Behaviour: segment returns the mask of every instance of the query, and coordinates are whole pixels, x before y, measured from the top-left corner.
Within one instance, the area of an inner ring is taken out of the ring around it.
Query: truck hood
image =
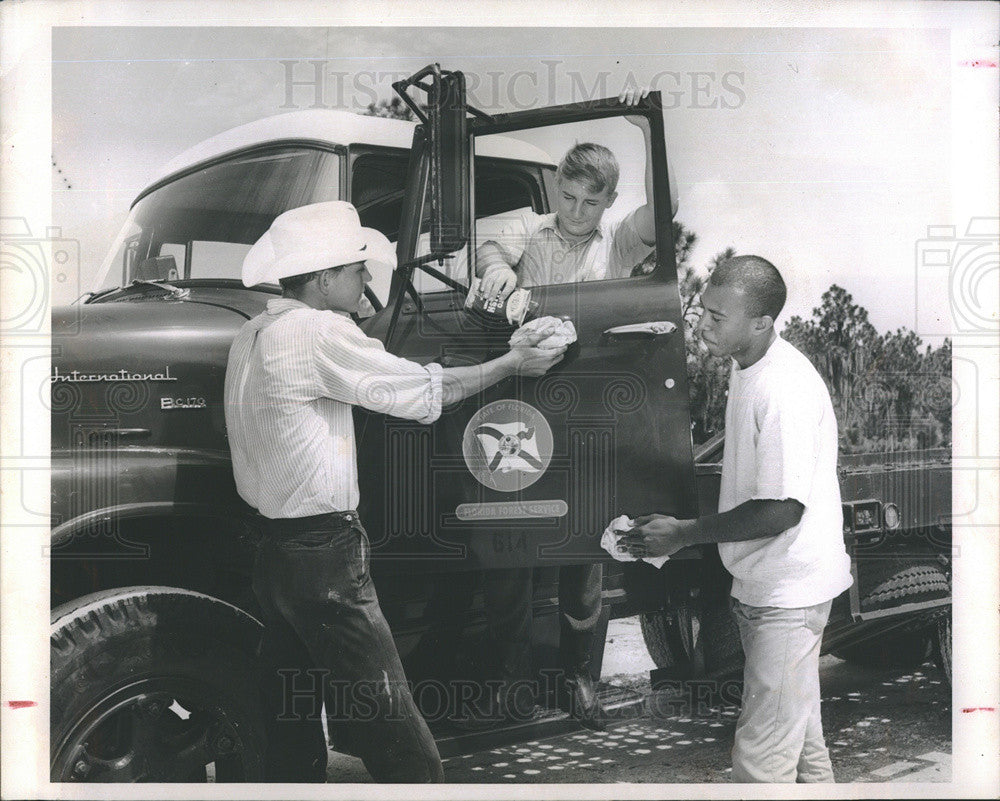
[[[250,316],[247,312],[227,304],[216,304],[195,300],[171,300],[135,297],[125,301],[57,307],[52,311],[51,332],[54,341],[60,346],[53,358],[53,366],[76,364],[87,369],[110,365],[109,360],[139,366],[152,357],[160,358],[192,348],[199,350],[216,346],[221,338],[226,340],[227,348],[240,327]]]
[[[223,403],[223,384],[229,348],[238,330],[249,317],[248,311],[192,299],[166,300],[158,293],[115,301],[56,308],[52,314],[51,410],[53,450],[81,441],[80,425],[105,430],[128,432],[121,445],[227,451]],[[262,309],[267,296],[260,295],[259,305]]]

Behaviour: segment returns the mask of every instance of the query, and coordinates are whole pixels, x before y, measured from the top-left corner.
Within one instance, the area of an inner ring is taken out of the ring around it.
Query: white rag
[[[618,541],[624,532],[635,527],[635,522],[626,515],[621,515],[610,522],[604,532],[601,539],[601,546],[615,559],[619,561],[637,561],[636,557],[629,554],[622,544],[622,550],[619,550]],[[641,560],[660,568],[669,559],[669,555],[659,557],[645,557]]]
[[[577,334],[571,321],[551,316],[546,316],[529,321],[515,330],[509,341],[511,348],[520,347],[557,348],[569,345],[577,340]]]

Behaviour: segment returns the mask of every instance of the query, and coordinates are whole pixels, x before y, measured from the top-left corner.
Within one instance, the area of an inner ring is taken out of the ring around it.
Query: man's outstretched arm
[[[798,524],[805,507],[795,499],[767,500],[749,500],[729,511],[682,521],[666,515],[649,515],[635,519],[636,527],[629,532],[623,541],[628,547],[630,554],[639,558],[650,556],[668,556],[685,547],[702,544],[746,541],[776,536]]]

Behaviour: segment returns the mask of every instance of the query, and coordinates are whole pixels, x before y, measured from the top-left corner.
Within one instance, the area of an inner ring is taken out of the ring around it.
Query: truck
[[[398,268],[372,278],[360,326],[392,352],[421,363],[476,364],[505,351],[514,325],[500,313],[473,313],[467,306],[477,246],[526,210],[544,214],[553,208],[556,164],[531,134],[641,114],[649,120],[656,228],[655,262],[627,278],[531,288],[531,314],[572,319],[579,337],[558,367],[540,379],[511,378],[445,410],[432,426],[355,410],[362,519],[371,536],[373,576],[416,699],[445,751],[475,746],[447,725],[456,700],[446,689],[481,678],[487,641],[478,575],[500,567],[534,569],[532,649],[542,706],[558,643],[556,576],[560,565],[604,561],[602,636],[610,619],[637,615],[655,669],[652,686],[679,689],[702,680],[736,704],[742,653],[727,603],[729,580],[714,548],[686,548],[658,570],[645,562],[615,562],[599,546],[600,533],[615,516],[657,511],[687,518],[717,508],[722,438],[693,444],[661,100],[655,91],[634,108],[610,98],[492,115],[467,105],[463,74],[432,65],[394,87],[419,118],[414,123],[329,110],[296,111],[258,120],[214,136],[178,156],[138,195],[89,295],[52,313],[51,424],[51,777],[53,781],[260,781],[264,743],[253,676],[254,653],[261,631],[250,581],[255,545],[254,511],[235,492],[224,422],[223,382],[229,345],[240,327],[281,291],[275,284],[246,288],[239,279],[243,256],[279,213],[301,205],[340,198],[356,205],[363,225],[379,229],[397,245]],[[950,459],[945,451],[841,458],[844,530],[855,582],[835,603],[822,650],[865,665],[918,664],[933,656],[950,672]],[[484,420],[531,442],[531,467],[498,469],[474,433]],[[605,705],[624,714],[643,699],[604,687]],[[506,736],[525,736],[564,714],[545,710],[539,721],[510,724]],[[599,679],[605,638],[599,635],[591,663]]]

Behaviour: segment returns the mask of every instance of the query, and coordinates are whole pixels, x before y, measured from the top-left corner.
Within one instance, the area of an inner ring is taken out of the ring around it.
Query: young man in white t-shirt
[[[851,585],[850,562],[843,543],[841,503],[837,473],[837,425],[828,390],[809,360],[775,333],[774,321],[785,303],[785,285],[775,266],[757,256],[733,257],[717,267],[701,297],[704,312],[697,329],[712,355],[733,357],[725,421],[725,443],[718,513],[687,521],[657,514],[640,518],[625,540],[635,557],[668,555],[689,545],[717,543],[723,563],[733,576],[732,602],[746,658],[742,707],[732,751],[734,782],[834,782],[833,773],[821,726],[818,663],[821,639],[833,599]]]

